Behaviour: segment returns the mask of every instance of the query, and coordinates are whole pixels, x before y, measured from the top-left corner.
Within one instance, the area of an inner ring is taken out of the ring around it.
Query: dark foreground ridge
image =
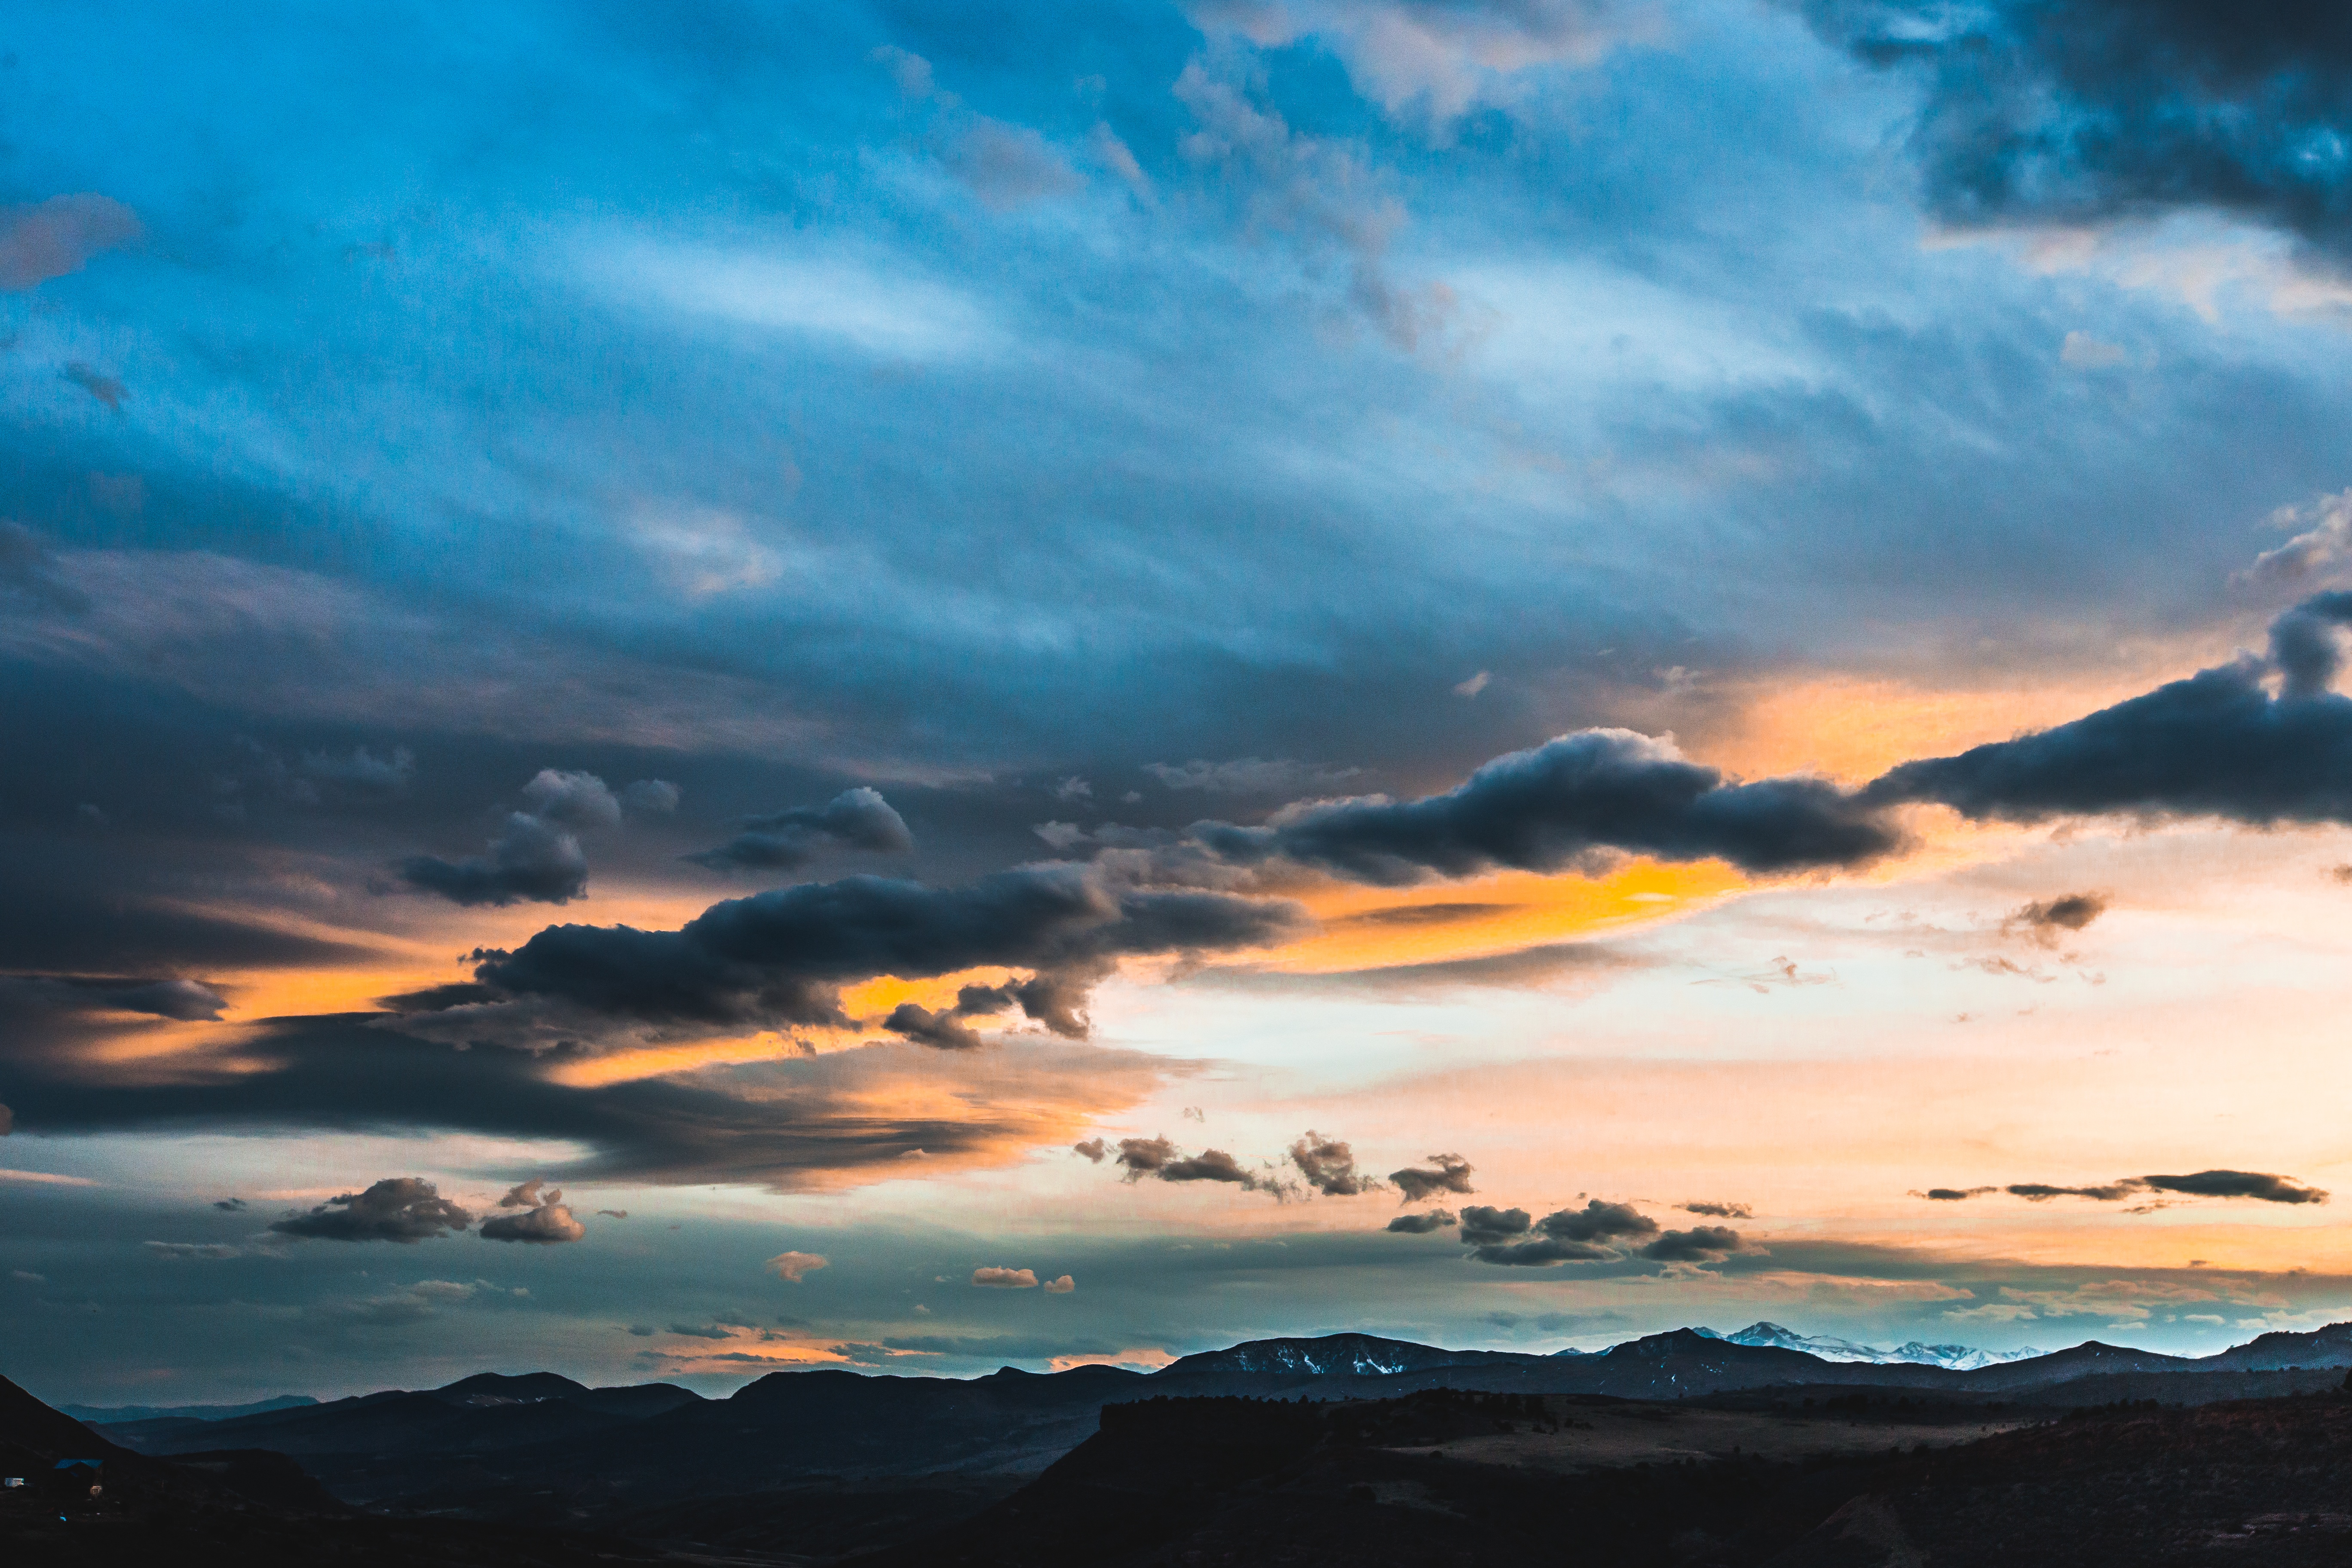
[[[888,1562],[1047,1563],[1077,1546],[1056,1519],[1102,1516],[1100,1552],[1142,1563],[1205,1529],[1288,1541],[1298,1556],[1225,1558],[1207,1536],[1166,1561],[1446,1562],[1510,1549],[1538,1516],[1568,1507],[1605,1562],[1756,1563],[1788,1550],[1856,1498],[1881,1498],[1905,1536],[1961,1529],[1943,1510],[1958,1457],[2004,1454],[2045,1440],[2050,1474],[2104,1475],[2091,1449],[2128,1427],[2138,1443],[2214,1443],[2250,1457],[2199,1496],[2193,1529],[2271,1531],[2256,1516],[2294,1511],[2304,1492],[2256,1483],[2284,1432],[2318,1445],[2318,1471],[2336,1473],[2352,1324],[2184,1359],[2096,1344],[1976,1369],[1828,1361],[1801,1351],[1675,1330],[1585,1355],[1462,1352],[1360,1335],[1256,1342],[1188,1358],[1151,1374],[1103,1367],[960,1379],[774,1373],[716,1401],[668,1384],[596,1389],[551,1373],[480,1374],[448,1385],[207,1417],[180,1414],[85,1427],[9,1385],[0,1406],[0,1472],[37,1480],[0,1496],[0,1562],[201,1561],[239,1541],[236,1561],[410,1562],[562,1563],[684,1552],[751,1563]],[[57,1459],[100,1458],[104,1492],[50,1495]],[[2147,1481],[2104,1497],[2087,1479],[2073,1507],[2139,1507]],[[1317,1557],[1315,1521],[1358,1554]],[[1871,1504],[1853,1531],[1892,1531]],[[368,1556],[393,1540],[407,1556]]]

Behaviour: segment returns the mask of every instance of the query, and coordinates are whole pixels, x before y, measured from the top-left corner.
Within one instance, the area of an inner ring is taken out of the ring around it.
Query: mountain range
[[[1883,1364],[1903,1363],[1937,1366],[1955,1371],[1971,1371],[1991,1365],[2039,1357],[2047,1352],[2031,1348],[1994,1352],[1959,1344],[1927,1344],[1915,1340],[1888,1351],[1830,1336],[1804,1336],[1769,1321],[1759,1321],[1736,1332],[1720,1336],[1704,1328],[1693,1331],[1735,1343],[1794,1349],[1831,1362]]]

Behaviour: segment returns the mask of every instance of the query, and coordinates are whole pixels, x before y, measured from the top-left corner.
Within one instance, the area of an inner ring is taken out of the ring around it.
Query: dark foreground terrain
[[[2188,1362],[2095,1344],[1975,1371],[1843,1363],[1677,1331],[1579,1357],[1454,1352],[1351,1335],[1237,1345],[1147,1375],[1102,1368],[961,1380],[773,1373],[719,1400],[665,1384],[596,1390],[552,1374],[478,1375],[449,1385],[203,1418],[174,1412],[87,1427],[0,1380],[0,1473],[31,1484],[0,1490],[0,1563],[547,1564],[685,1563],[913,1568],[915,1564],[1436,1564],[1532,1562],[1631,1568],[1874,1568],[1896,1564],[2352,1563],[2352,1335],[2342,1325]]]

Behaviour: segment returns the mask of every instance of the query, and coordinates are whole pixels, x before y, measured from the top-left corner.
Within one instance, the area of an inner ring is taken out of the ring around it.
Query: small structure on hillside
[[[69,1458],[58,1459],[51,1472],[50,1482],[53,1490],[62,1494],[84,1496],[96,1500],[103,1492],[103,1460],[99,1458]]]

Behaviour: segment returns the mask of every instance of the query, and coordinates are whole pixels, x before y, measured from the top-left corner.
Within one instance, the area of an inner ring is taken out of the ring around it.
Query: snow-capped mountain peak
[[[1881,1364],[1897,1363],[1932,1365],[1962,1371],[2029,1358],[2044,1353],[2031,1348],[2002,1352],[1990,1352],[1960,1344],[1930,1345],[1915,1340],[1889,1351],[1831,1336],[1805,1336],[1770,1321],[1759,1321],[1736,1332],[1721,1336],[1704,1330],[1698,1331],[1735,1343],[1790,1349],[1809,1353],[1826,1361]]]

